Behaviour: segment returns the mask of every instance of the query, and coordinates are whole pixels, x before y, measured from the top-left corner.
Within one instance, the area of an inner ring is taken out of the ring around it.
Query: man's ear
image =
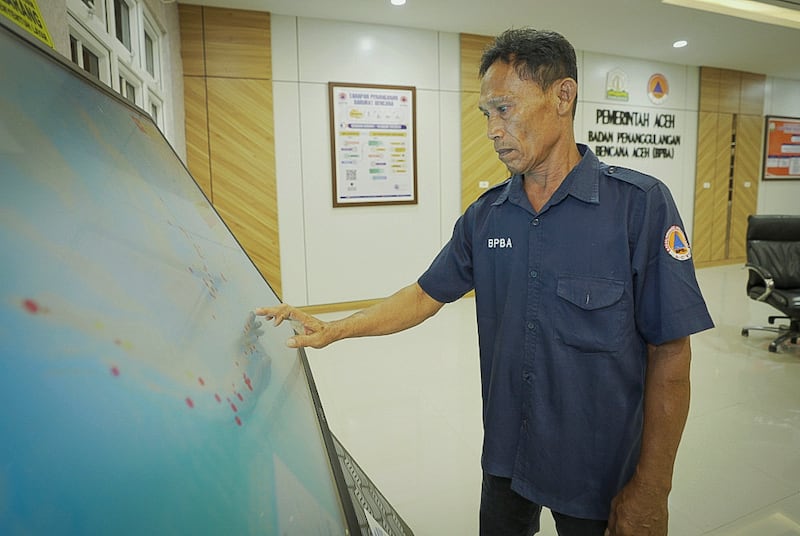
[[[563,115],[572,114],[573,104],[577,97],[577,82],[571,78],[564,78],[556,83],[557,87],[557,96],[559,100],[559,113]]]

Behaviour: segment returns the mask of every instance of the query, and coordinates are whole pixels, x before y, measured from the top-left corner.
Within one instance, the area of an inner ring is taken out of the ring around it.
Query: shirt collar
[[[548,202],[547,205],[552,205],[558,203],[568,195],[587,203],[599,204],[599,175],[600,161],[587,145],[577,144],[578,150],[582,157],[578,164],[571,170],[561,185]],[[522,175],[513,175],[492,205],[499,205],[509,200],[513,203],[529,209],[529,204],[524,192]]]

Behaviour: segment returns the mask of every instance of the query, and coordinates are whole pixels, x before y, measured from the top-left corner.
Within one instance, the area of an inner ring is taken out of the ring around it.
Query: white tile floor
[[[476,535],[480,480],[481,413],[474,300],[465,299],[445,307],[438,315],[413,330],[388,337],[342,341],[322,350],[308,350],[309,357],[330,427],[418,536]],[[717,327],[693,337],[693,395],[690,414],[678,457],[671,501],[670,535],[800,536],[800,348],[793,344],[774,354],[766,351],[773,334],[753,331],[748,339],[739,335],[743,324],[766,324],[766,317],[774,312],[769,306],[748,300],[744,291],[745,271],[738,265],[698,270],[698,278]],[[542,515],[542,536],[556,536],[551,517]]]

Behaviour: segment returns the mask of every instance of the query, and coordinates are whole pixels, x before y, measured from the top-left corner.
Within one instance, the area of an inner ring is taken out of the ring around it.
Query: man
[[[690,334],[714,326],[698,288],[679,214],[665,185],[653,177],[600,163],[588,147],[576,144],[573,129],[577,92],[577,69],[574,48],[558,33],[521,29],[504,32],[482,55],[480,109],[487,118],[488,135],[512,178],[482,195],[456,223],[452,237],[420,279],[380,303],[344,319],[326,324],[287,305],[256,311],[279,324],[287,318],[301,323],[305,333],[289,339],[288,345],[320,348],[343,338],[388,334],[415,326],[474,287],[478,322],[484,423],[483,480],[480,514],[482,536],[529,535],[538,531],[541,506],[551,509],[560,536],[667,535],[667,504],[676,452],[687,416],[689,400]]]

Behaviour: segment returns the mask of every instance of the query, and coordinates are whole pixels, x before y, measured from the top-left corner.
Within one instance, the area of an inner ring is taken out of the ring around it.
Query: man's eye
[[[498,108],[497,108],[500,113],[504,113],[507,111],[508,107],[509,106],[501,105],[503,106],[498,106]]]

